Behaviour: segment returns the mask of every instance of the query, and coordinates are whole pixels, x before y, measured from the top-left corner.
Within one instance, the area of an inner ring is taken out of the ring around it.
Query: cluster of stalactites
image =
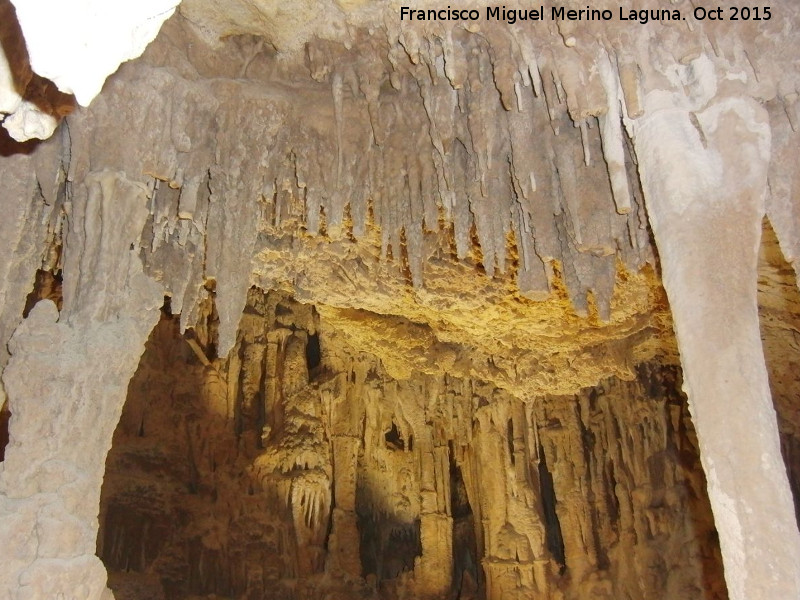
[[[512,272],[522,293],[539,300],[550,294],[557,271],[563,278],[577,312],[586,313],[592,294],[601,318],[609,318],[617,258],[634,270],[653,257],[633,153],[621,120],[642,110],[636,67],[621,63],[598,46],[596,54],[566,62],[536,48],[531,38],[503,25],[474,34],[463,29],[422,37],[410,29],[369,37],[351,48],[323,41],[308,42],[305,64],[311,77],[275,67],[268,78],[181,77],[178,68],[151,67],[145,60],[124,70],[85,114],[70,119],[73,162],[86,169],[124,171],[131,179],[151,174],[151,224],[143,238],[147,268],[163,279],[184,327],[192,322],[193,309],[211,281],[220,314],[220,352],[232,347],[237,319],[244,305],[259,235],[290,231],[363,239],[379,228],[383,255],[406,267],[413,287],[425,286],[425,263],[443,240],[451,239],[458,258],[479,262],[488,277]],[[254,57],[247,56],[239,72],[246,74]]]
[[[646,222],[634,158],[622,124],[623,116],[642,112],[637,67],[617,60],[600,50],[590,65],[574,64],[556,66],[552,59],[538,54],[530,37],[515,34],[511,27],[495,27],[474,35],[464,30],[448,30],[426,37],[406,28],[368,53],[362,47],[348,51],[327,42],[308,43],[308,61],[313,79],[330,86],[334,131],[323,152],[302,146],[303,138],[293,138],[296,194],[304,198],[306,226],[313,235],[324,225],[334,232],[350,217],[355,238],[364,235],[371,214],[381,231],[382,253],[407,262],[413,286],[424,286],[425,233],[452,229],[457,258],[477,257],[489,277],[508,271],[511,257],[521,292],[543,298],[551,289],[553,260],[560,264],[576,310],[586,311],[588,293],[593,291],[601,316],[608,318],[617,254],[632,268],[638,268],[651,257]],[[276,189],[273,222],[280,223],[283,206]]]

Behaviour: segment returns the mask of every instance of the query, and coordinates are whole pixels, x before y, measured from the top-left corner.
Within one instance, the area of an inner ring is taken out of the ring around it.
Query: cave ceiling
[[[199,284],[213,280],[220,311],[223,352],[230,342],[247,285],[284,290],[318,307],[332,334],[379,355],[393,377],[409,378],[415,371],[477,376],[522,396],[573,391],[612,374],[631,378],[634,364],[655,357],[677,361],[665,297],[660,285],[640,189],[622,131],[602,125],[602,108],[573,121],[563,81],[548,70],[546,82],[531,79],[532,68],[515,38],[501,28],[485,35],[463,29],[391,40],[400,32],[355,30],[350,42],[326,29],[307,34],[301,49],[239,30],[210,47],[195,24],[201,17],[171,19],[141,59],[124,66],[107,84],[105,93],[69,129],[74,140],[86,136],[90,168],[137,173],[154,192],[143,254],[146,270],[164,282],[186,326],[204,288]],[[187,266],[187,248],[203,248],[204,273]],[[607,94],[596,71],[592,75],[598,98]],[[608,158],[610,144],[618,144],[619,164]],[[499,44],[509,44],[507,55],[493,50]],[[459,43],[448,50],[446,40],[453,35]],[[501,72],[514,86],[502,86]]]
[[[122,18],[108,6],[14,1],[0,0],[1,77],[0,202],[0,365],[11,414],[9,450],[0,475],[0,512],[5,531],[30,531],[48,502],[77,532],[43,544],[43,553],[78,557],[93,569],[86,597],[100,598],[106,573],[94,554],[102,465],[86,457],[105,457],[146,341],[165,311],[171,313],[177,342],[209,338],[191,347],[204,370],[237,359],[259,290],[314,319],[301,336],[286,313],[271,315],[286,338],[320,335],[322,345],[375,366],[388,387],[420,378],[439,390],[474,383],[476,401],[496,397],[541,410],[552,396],[569,396],[613,377],[630,382],[620,399],[639,392],[641,364],[681,365],[732,599],[797,596],[800,542],[777,429],[795,429],[796,350],[800,309],[796,293],[800,230],[797,175],[800,5],[786,0],[732,18],[732,5],[714,13],[688,0],[641,0],[632,14],[610,2],[543,4],[544,20],[515,20],[470,1],[453,8],[478,11],[476,20],[405,20],[401,2],[298,2],[163,0],[126,5]],[[19,545],[8,573],[26,572],[29,597],[46,597],[74,583],[76,564],[64,562],[62,582],[35,548]],[[59,303],[25,304],[38,270],[59,278]],[[559,9],[581,11],[575,18],[552,18]],[[783,416],[777,422],[769,385]],[[510,3],[500,10],[539,9]],[[422,2],[415,9],[448,7]]]
[[[603,1],[590,8],[611,11],[612,19],[551,19],[554,10],[587,8],[569,3],[532,7],[510,4],[490,19],[487,6],[468,4],[452,8],[478,10],[478,20],[400,20],[401,2],[269,2],[185,0],[141,57],[123,65],[88,109],[79,108],[50,152],[71,143],[69,159],[44,177],[43,193],[56,203],[62,180],[80,180],[89,172],[118,172],[148,187],[150,219],[139,241],[147,271],[162,282],[186,328],[203,295],[213,293],[220,304],[222,352],[230,348],[247,287],[280,288],[319,306],[334,334],[379,354],[393,377],[408,378],[414,371],[476,375],[518,394],[567,393],[612,374],[630,378],[633,364],[656,357],[674,363],[678,356],[646,214],[633,139],[648,96],[657,108],[669,94],[690,113],[698,142],[717,125],[707,109],[711,99],[730,89],[769,104],[772,116],[790,126],[796,120],[796,59],[789,27],[798,9],[789,3],[768,20],[740,22],[700,20],[690,3],[643,3],[635,17]],[[777,199],[771,206],[785,253],[794,262],[796,209]],[[16,7],[34,67],[40,56],[30,5]],[[86,105],[96,87],[87,68],[75,84],[54,80]],[[142,10],[147,22],[172,16],[175,4],[161,1]],[[140,27],[131,36],[130,59],[156,34]],[[545,18],[512,22],[511,12],[525,8]],[[773,188],[791,187],[791,178],[775,166]],[[390,348],[381,341],[388,330],[397,342]],[[413,7],[443,9],[434,2]]]

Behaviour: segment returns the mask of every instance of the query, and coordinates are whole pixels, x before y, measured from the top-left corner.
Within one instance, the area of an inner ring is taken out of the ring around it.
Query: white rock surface
[[[14,0],[18,18],[25,37],[32,67],[36,73],[53,81],[62,92],[74,94],[80,104],[86,106],[101,90],[106,78],[116,70],[121,63],[139,56],[155,37],[164,21],[173,14],[180,0],[144,0],[137,2],[109,2],[102,0],[82,0],[67,2],[56,0]]]
[[[32,139],[45,139],[51,136],[55,130],[58,122],[54,117],[42,111],[34,104],[24,99],[15,111],[3,121],[3,125],[9,133],[12,138],[19,142],[23,142]]]
[[[20,105],[22,99],[15,89],[13,77],[11,70],[4,52],[0,46],[0,113],[4,113],[8,114],[14,112]]]

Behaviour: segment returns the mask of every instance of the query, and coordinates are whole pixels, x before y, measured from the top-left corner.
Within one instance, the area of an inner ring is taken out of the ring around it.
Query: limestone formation
[[[72,4],[0,0],[0,207],[0,533],[0,598],[469,598],[493,600],[532,598],[792,598],[800,596],[799,490],[800,420],[796,415],[799,316],[800,205],[795,197],[800,9],[789,0],[765,7],[699,7],[693,2],[642,0],[631,14],[603,0],[588,8],[569,1],[540,7],[303,1],[201,0]]]
[[[628,382],[613,377],[571,396],[546,396],[529,403],[479,381],[445,375],[424,375],[406,381],[389,378],[376,356],[352,349],[314,309],[278,292],[268,294],[251,289],[234,350],[227,359],[207,360],[209,339],[198,335],[194,352],[179,333],[179,320],[165,312],[151,339],[133,381],[105,472],[99,553],[110,570],[112,588],[123,598],[148,593],[167,598],[194,595],[288,598],[312,594],[325,597],[440,598],[724,597],[724,582],[694,434],[676,368],[643,363]]]

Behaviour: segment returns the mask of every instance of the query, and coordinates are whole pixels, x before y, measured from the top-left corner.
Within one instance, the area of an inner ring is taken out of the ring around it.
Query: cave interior
[[[92,9],[90,1],[52,6],[46,19],[23,0],[0,0],[0,536],[0,600],[136,600],[493,600],[650,599],[753,600],[800,597],[800,216],[799,183],[800,5],[774,0],[773,18],[708,22],[686,1],[642,0],[636,27],[610,19],[400,19],[399,6],[378,1],[155,0],[151,6]],[[58,40],[43,19],[75,32]]]

